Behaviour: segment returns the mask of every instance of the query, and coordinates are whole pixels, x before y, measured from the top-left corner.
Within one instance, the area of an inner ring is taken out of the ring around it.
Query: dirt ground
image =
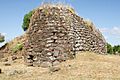
[[[49,68],[33,67],[29,67],[25,65],[23,59],[18,59],[14,61],[9,61],[10,65],[5,66],[6,62],[0,62],[0,68],[2,69],[2,73],[0,75],[0,80],[120,80],[120,56],[112,55],[103,55],[87,52],[83,52],[85,53],[81,53],[77,54],[76,58],[72,60],[69,60],[65,62],[62,62],[60,65],[56,66],[60,68],[60,70],[59,71],[53,72],[50,71]]]

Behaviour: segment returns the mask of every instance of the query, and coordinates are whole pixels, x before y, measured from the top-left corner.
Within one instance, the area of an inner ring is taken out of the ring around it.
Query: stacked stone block
[[[84,22],[83,18],[80,17],[76,15],[73,9],[67,6],[59,5],[50,5],[46,4],[48,5],[43,5],[37,9],[35,11],[31,19],[30,23],[29,28],[26,33],[27,35],[27,39],[25,43],[26,54],[25,55],[25,61],[27,65],[39,66],[48,67],[56,65],[63,61],[64,61],[70,58],[74,58],[75,54],[80,51],[92,51],[98,53],[104,54],[106,51],[105,45],[106,43],[103,37],[100,32],[99,32],[95,29],[91,29],[91,27],[85,26],[85,22]]]

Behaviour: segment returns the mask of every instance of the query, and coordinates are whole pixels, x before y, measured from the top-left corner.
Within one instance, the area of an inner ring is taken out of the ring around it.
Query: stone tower
[[[104,38],[100,32],[94,26],[90,21],[87,21],[75,14],[75,13],[74,9],[68,6],[57,4],[51,5],[53,4],[44,4],[35,10],[30,21],[29,29],[28,29],[26,33],[27,35],[27,39],[25,43],[26,54],[25,55],[25,61],[27,64],[28,65],[39,66],[48,67],[56,65],[63,61],[64,61],[70,58],[74,58],[75,54],[80,51],[93,51],[93,52],[102,54],[106,53],[106,46],[105,48],[106,43]]]

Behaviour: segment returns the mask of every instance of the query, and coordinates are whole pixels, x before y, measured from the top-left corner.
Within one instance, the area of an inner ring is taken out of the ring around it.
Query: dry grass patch
[[[76,58],[72,60],[69,60],[60,64],[58,67],[59,67],[62,69],[56,72],[50,72],[49,69],[37,67],[28,67],[23,64],[24,63],[23,60],[18,60],[14,63],[12,63],[12,66],[5,66],[0,63],[0,67],[3,71],[5,73],[0,74],[0,80],[120,80],[120,56],[110,55],[101,55],[93,53],[87,52],[83,52],[85,53],[81,53],[77,54]],[[9,76],[8,74],[7,76],[7,72],[10,72],[12,70],[17,70],[15,71],[20,72]]]

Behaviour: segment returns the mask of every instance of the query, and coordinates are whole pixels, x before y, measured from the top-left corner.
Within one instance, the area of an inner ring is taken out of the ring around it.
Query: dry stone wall
[[[26,54],[25,55],[25,61],[27,65],[39,66],[46,67],[54,66],[60,63],[61,62],[66,60],[70,58],[74,58],[75,54],[80,51],[91,51],[102,54],[106,53],[105,43],[106,45],[106,43],[103,36],[102,35],[93,25],[88,26],[86,25],[87,23],[80,17],[76,15],[73,9],[67,6],[59,5],[54,5],[44,4],[35,10],[30,22],[29,28],[26,33],[27,35],[27,39],[25,43]]]

